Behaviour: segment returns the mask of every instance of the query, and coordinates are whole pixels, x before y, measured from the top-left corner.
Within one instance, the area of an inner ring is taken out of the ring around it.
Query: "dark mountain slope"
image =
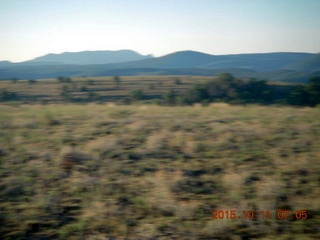
[[[287,65],[306,58],[312,56],[312,54],[306,53],[283,53],[280,52],[276,53],[272,53],[250,54],[243,54],[223,55],[217,56],[217,60],[201,67],[208,68],[240,68],[247,69],[255,71],[271,71],[282,68]]]
[[[295,62],[284,67],[287,69],[295,70],[299,71],[303,71],[314,72],[320,71],[320,53],[316,54],[314,54],[303,59]]]
[[[113,64],[107,67],[116,68],[157,68],[161,69],[166,68],[166,69],[179,68],[199,68],[210,69],[233,68],[238,68],[256,71],[271,71],[280,69],[287,65],[306,58],[312,56],[312,54],[306,53],[272,53],[250,54],[217,55],[213,55],[192,51],[180,51],[160,57],[139,61],[117,64]]]

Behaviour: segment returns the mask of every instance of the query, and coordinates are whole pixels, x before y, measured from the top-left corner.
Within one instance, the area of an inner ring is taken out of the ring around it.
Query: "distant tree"
[[[181,79],[177,78],[175,80],[175,85],[179,85],[182,84]]]
[[[306,95],[307,105],[312,106],[312,107],[318,105],[316,104],[320,104],[320,77],[312,77],[306,85],[305,84],[304,90]]]
[[[192,104],[193,103],[197,102],[201,102],[209,98],[208,92],[205,85],[197,84],[199,85],[194,85],[187,93],[185,96],[185,102]]]
[[[87,91],[88,90],[86,86],[82,86],[81,89],[81,91]]]
[[[174,105],[176,102],[176,95],[174,91],[175,90],[169,90],[168,92],[163,95],[164,103],[170,105]]]
[[[63,99],[64,100],[69,102],[73,100],[73,97],[71,93],[69,92],[62,92],[61,95]]]
[[[176,99],[176,104],[179,105],[186,105],[190,104],[185,97],[186,96],[177,96]]]
[[[307,84],[294,87],[291,91],[288,98],[288,102],[289,104],[298,105],[305,105],[313,107],[319,104],[320,104],[320,77],[312,77]]]
[[[71,83],[72,81],[73,80],[69,77],[65,77],[61,76],[57,78],[58,82],[63,83]]]
[[[209,82],[205,84],[204,89],[201,91],[205,91],[207,92],[207,96],[205,96],[209,98],[212,100],[222,100],[226,99],[227,95],[227,92],[230,91],[230,85],[228,81],[222,80],[219,80],[215,81],[209,81]]]
[[[35,84],[38,82],[34,79],[30,79],[29,81],[28,79],[28,82],[30,85]]]
[[[228,83],[232,83],[235,79],[230,73],[222,73],[218,76],[218,80],[221,81]]]
[[[273,98],[272,94],[272,90],[265,80],[262,80],[250,79],[247,81],[242,81],[240,85],[239,83],[237,89],[238,94],[238,98],[244,103],[263,103],[265,104],[272,103],[272,98]]]
[[[63,85],[61,91],[60,96],[66,101],[72,101],[73,99],[72,95],[69,90],[70,89],[68,85]]]
[[[17,96],[17,94],[13,92],[10,92],[6,89],[1,89],[0,92],[0,101],[7,101],[14,100]]]
[[[135,90],[131,92],[130,95],[131,99],[136,101],[144,99],[144,94],[142,90]]]
[[[114,79],[114,83],[117,89],[118,88],[119,88],[121,82],[121,78],[118,76],[114,76],[113,81]]]
[[[306,105],[307,101],[307,95],[305,91],[304,90],[304,86],[300,85],[292,88],[292,89],[288,95],[288,96],[286,100],[288,104],[293,105]]]

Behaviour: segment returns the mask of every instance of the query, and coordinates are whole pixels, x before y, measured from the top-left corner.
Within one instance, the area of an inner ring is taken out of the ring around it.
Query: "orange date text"
[[[274,218],[279,220],[292,219],[300,219],[304,220],[308,218],[308,215],[306,210],[299,210],[293,211],[284,209],[280,209],[273,212],[270,211],[272,210],[264,210],[256,211],[250,210],[242,211],[238,211],[234,209],[226,209],[222,210],[222,209],[218,210],[212,209],[211,212],[211,218],[214,219],[247,219],[251,220],[264,219],[271,219],[273,214],[275,213]]]

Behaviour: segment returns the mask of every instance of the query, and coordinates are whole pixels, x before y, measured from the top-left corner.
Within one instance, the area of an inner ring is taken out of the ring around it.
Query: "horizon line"
[[[104,50],[89,50],[71,51],[55,52],[51,52],[32,58],[28,60],[21,61],[1,60],[0,58],[0,62],[18,63],[22,63],[26,62],[31,61],[37,58],[46,56],[51,54],[55,55],[59,55],[67,53],[71,53],[92,52],[102,52],[107,51],[112,52],[127,51],[131,51],[143,56],[152,56],[152,58],[157,58],[162,57],[176,53],[185,52],[194,52],[211,55],[214,56],[237,55],[256,54],[264,54],[285,53],[299,53],[316,54],[320,54],[320,50],[319,52],[298,51],[281,51],[261,52],[247,52],[233,53],[215,54],[202,51],[193,50],[189,49],[183,50],[179,50],[160,55],[157,56],[151,53],[149,54],[142,54],[138,51],[130,49],[124,49],[110,50],[106,49]]]

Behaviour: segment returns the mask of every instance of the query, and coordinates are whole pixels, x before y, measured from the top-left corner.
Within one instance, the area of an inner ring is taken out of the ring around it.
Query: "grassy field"
[[[18,102],[32,103],[36,102],[43,103],[58,103],[66,100],[62,95],[63,92],[67,92],[70,97],[75,101],[79,102],[88,101],[119,102],[129,98],[132,91],[139,90],[143,91],[146,100],[158,99],[165,93],[172,89],[179,95],[191,87],[194,83],[202,83],[214,79],[214,77],[198,76],[129,76],[127,77],[120,77],[119,83],[115,82],[114,77],[92,77],[74,78],[69,82],[60,82],[56,79],[24,80],[15,81],[11,80],[5,81],[0,81],[0,89],[6,89],[7,91],[16,93]]]
[[[58,104],[18,104],[0,105],[0,239],[301,239],[315,239],[320,237],[320,200],[320,161],[320,113],[319,108],[301,108],[251,105],[239,106],[217,103],[207,106],[169,107],[146,104],[118,105],[112,103]],[[56,94],[62,84],[53,80],[34,84],[3,82],[7,89],[31,95],[34,86],[43,92],[43,98],[59,102]],[[148,88],[148,84],[155,84],[158,90],[174,85],[183,87],[185,83],[176,85],[173,79],[150,81],[144,76],[146,82],[137,86],[132,82],[132,89]],[[236,211],[237,219],[211,219],[212,210]],[[113,84],[111,79],[95,79],[94,85],[87,85],[83,79],[76,83],[78,89],[83,84],[92,89],[98,86]],[[277,214],[279,209],[291,210],[288,219],[278,219]],[[242,211],[253,210],[256,217],[252,219],[243,219]],[[298,210],[306,210],[307,219],[296,219],[294,213]],[[263,219],[260,211],[271,212]],[[124,82],[130,78],[122,78]],[[157,87],[157,81],[162,83]]]
[[[135,99],[132,94],[136,91],[141,91],[143,95],[142,100],[146,103],[153,103],[161,101],[165,95],[172,91],[175,96],[182,96],[196,84],[203,84],[213,80],[216,81],[220,77],[196,76],[128,76],[124,77],[92,77],[74,78],[69,81],[59,81],[59,79],[19,80],[14,80],[0,81],[0,103],[3,98],[4,92],[14,93],[14,97],[9,101],[28,104],[31,103],[50,103],[73,102],[77,103],[92,102],[111,102],[123,104],[127,104],[142,99]],[[269,82],[269,85],[272,85],[280,95],[285,95],[288,90],[297,84],[289,83]],[[119,78],[119,81],[114,80]]]

